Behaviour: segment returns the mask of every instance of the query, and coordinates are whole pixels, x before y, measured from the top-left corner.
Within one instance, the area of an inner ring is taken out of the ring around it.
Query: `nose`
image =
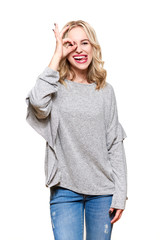
[[[82,49],[80,45],[76,44],[77,46],[75,51],[78,53],[81,53],[82,51]]]

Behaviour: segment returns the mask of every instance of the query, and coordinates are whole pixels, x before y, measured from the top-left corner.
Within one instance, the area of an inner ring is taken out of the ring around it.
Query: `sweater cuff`
[[[54,70],[51,68],[47,66],[44,70],[45,71],[49,73],[50,74],[56,75],[55,74],[58,76],[59,76],[59,71]]]
[[[128,199],[127,195],[126,197],[122,199],[123,198],[117,198],[119,197],[115,194],[114,193],[112,200],[112,202],[110,208],[123,209],[124,210],[126,206],[126,200],[128,200]]]

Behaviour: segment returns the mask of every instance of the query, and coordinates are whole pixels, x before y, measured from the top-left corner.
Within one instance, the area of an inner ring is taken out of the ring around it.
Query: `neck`
[[[72,69],[75,73],[76,76],[75,77],[73,80],[74,81],[82,83],[80,82],[84,83],[82,82],[88,82],[87,79],[87,69],[83,70],[76,69]]]

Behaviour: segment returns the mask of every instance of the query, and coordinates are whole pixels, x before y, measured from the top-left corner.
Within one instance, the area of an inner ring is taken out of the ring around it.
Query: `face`
[[[88,67],[92,60],[92,45],[91,45],[87,36],[83,28],[78,26],[79,27],[74,27],[68,34],[68,38],[70,38],[77,46],[75,50],[70,53],[67,57],[67,58],[71,65],[71,68],[76,71],[83,70],[87,70]]]

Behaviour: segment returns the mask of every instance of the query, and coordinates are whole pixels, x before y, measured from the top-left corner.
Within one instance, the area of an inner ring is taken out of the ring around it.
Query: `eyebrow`
[[[86,40],[89,41],[89,39],[82,39],[84,40],[80,40],[82,41]]]
[[[85,39],[81,40],[81,42],[86,40],[89,41],[89,39]],[[73,41],[74,43],[76,42],[74,41]]]

